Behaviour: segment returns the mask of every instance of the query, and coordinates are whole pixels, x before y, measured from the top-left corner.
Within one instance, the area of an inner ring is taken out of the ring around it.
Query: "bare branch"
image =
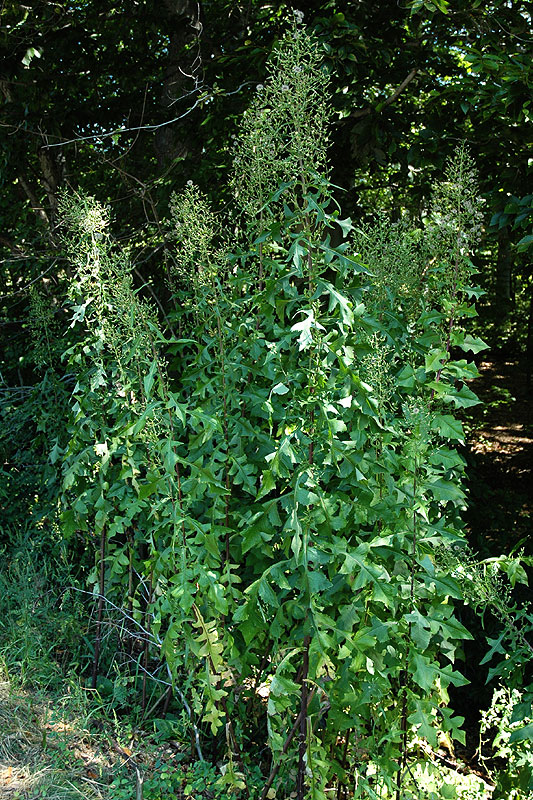
[[[191,113],[204,101],[208,101],[215,93],[209,96],[201,95],[189,109],[179,116],[158,124],[119,128],[113,130],[108,132],[104,132],[87,136],[80,136],[66,140],[62,140],[56,143],[48,144],[42,146],[47,148],[58,147],[69,144],[95,140],[101,140],[119,134],[140,131],[154,131],[179,121]],[[236,89],[230,92],[217,92],[217,95],[227,97],[235,94],[241,91],[244,87],[256,83],[252,81],[245,81]],[[33,130],[28,132],[35,133]],[[184,99],[181,96],[179,100]],[[195,92],[195,89],[191,94]]]
[[[42,205],[39,201],[35,193],[30,185],[23,175],[19,173],[18,178],[19,182],[23,189],[31,204],[32,209],[41,219],[44,222],[48,225],[49,221],[48,215]]]
[[[199,759],[203,761],[205,760],[201,749],[199,733],[198,729],[192,718],[192,711],[183,693],[175,683],[169,665],[165,661],[165,667],[169,678],[169,682],[162,680],[146,670],[139,662],[135,661],[136,665],[147,674],[155,681],[167,686],[171,686],[180,699],[190,720],[194,732],[195,740],[195,745]],[[136,626],[148,637],[152,644],[157,645],[161,647],[163,643],[160,637],[147,630],[135,619],[122,608],[119,607],[103,595],[103,601],[116,610]],[[80,589],[70,585],[69,589],[92,597],[98,601],[100,598],[100,594]]]
[[[381,109],[393,103],[416,75],[418,72],[418,68],[413,68],[407,76],[391,95],[384,100],[380,105]],[[353,112],[350,116],[351,118],[358,119],[365,117],[371,114],[376,109],[370,105],[369,107]]]

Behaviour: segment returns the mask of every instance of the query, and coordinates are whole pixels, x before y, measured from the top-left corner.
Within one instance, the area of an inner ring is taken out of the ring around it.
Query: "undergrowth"
[[[31,797],[36,799],[67,800],[80,796],[103,800],[162,800],[170,795],[189,800],[227,798],[230,794],[220,783],[220,767],[191,758],[185,718],[180,721],[179,710],[174,703],[164,717],[151,716],[142,721],[132,708],[117,701],[117,691],[110,679],[94,692],[80,676],[79,654],[87,645],[79,626],[87,611],[74,586],[66,593],[63,582],[73,581],[63,560],[50,550],[33,561],[36,554],[28,535],[19,541],[11,554],[5,553],[0,571],[0,679],[0,798]],[[533,759],[527,740],[521,734],[520,712],[530,708],[522,692],[497,689],[491,709],[483,715],[482,734],[483,760],[497,787],[494,795],[490,784],[470,772],[453,770],[432,754],[423,739],[417,740],[420,760],[413,760],[407,784],[422,798],[457,798],[461,800],[483,800],[492,797],[525,798]],[[498,599],[499,614],[504,613],[503,584],[496,576],[493,562],[490,574],[483,574],[470,556],[470,569],[478,574],[471,601],[481,601],[486,594]],[[263,784],[257,769],[251,787],[251,797],[259,796]],[[507,564],[507,571],[514,579],[521,577],[512,562]],[[466,579],[464,563],[460,565],[461,579]],[[498,592],[490,583],[500,581]],[[515,646],[515,662],[521,663]],[[114,661],[108,659],[109,675]],[[512,735],[519,743],[513,746]]]

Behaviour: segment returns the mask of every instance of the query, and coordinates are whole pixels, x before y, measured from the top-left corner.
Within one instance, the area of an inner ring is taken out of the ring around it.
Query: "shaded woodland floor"
[[[0,800],[39,800],[46,797],[52,800],[74,800],[81,797],[87,800],[99,800],[103,799],[101,777],[104,770],[108,776],[113,766],[109,756],[98,747],[80,719],[68,719],[59,707],[54,708],[50,698],[33,691],[12,691],[9,682],[0,680]]]
[[[473,387],[484,404],[474,409],[470,418],[467,453],[470,496],[467,522],[472,546],[483,556],[509,554],[516,546],[523,547],[527,555],[533,555],[533,406],[532,398],[533,388],[527,388],[525,371],[518,360],[488,359],[480,365],[481,377],[475,381]]]

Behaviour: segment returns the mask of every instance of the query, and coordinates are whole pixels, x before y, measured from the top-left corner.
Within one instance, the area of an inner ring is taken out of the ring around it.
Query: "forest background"
[[[63,455],[61,396],[73,391],[71,365],[64,363],[53,380],[46,369],[78,341],[64,304],[74,259],[66,246],[60,211],[64,191],[92,196],[111,209],[113,241],[128,255],[136,295],[157,307],[158,323],[166,336],[172,327],[170,271],[177,239],[168,221],[172,195],[195,183],[223,216],[231,204],[233,160],[243,114],[266,80],[265,65],[286,29],[293,9],[290,4],[204,2],[200,4],[166,0],[155,9],[149,2],[114,4],[94,2],[2,4],[1,61],[0,331],[2,359],[0,366],[2,544],[10,570],[29,560],[33,571],[24,573],[20,592],[53,579],[39,572],[40,557],[51,560],[54,584],[73,583],[92,567],[71,543],[68,579],[59,573],[57,507],[60,479],[54,466]],[[488,342],[492,358],[516,362],[515,378],[529,387],[533,356],[533,315],[531,153],[531,20],[527,2],[415,1],[402,3],[305,3],[303,24],[316,36],[330,80],[328,155],[333,198],[357,228],[382,213],[396,224],[405,218],[422,225],[430,206],[433,187],[444,176],[446,161],[464,141],[476,165],[483,204],[483,237],[472,258],[483,293],[476,302],[479,317],[469,322],[469,333]],[[519,493],[496,499],[469,444],[464,447],[471,499],[467,532],[471,547],[484,558],[530,553],[528,499]],[[26,638],[24,655],[13,658],[18,598],[5,614],[10,670],[26,668],[30,682],[34,679],[39,647]],[[489,706],[492,692],[481,686],[479,668],[485,636],[479,630],[463,673],[472,680],[476,709]],[[91,672],[96,660],[91,629],[78,671]],[[510,405],[515,386],[509,385],[487,399],[495,405]],[[468,430],[480,424],[482,412],[466,409],[463,421]],[[512,559],[504,564],[514,585],[521,569]],[[140,687],[142,717],[150,708],[146,685]],[[527,686],[527,668],[521,665],[512,680]],[[490,630],[497,653],[500,618]],[[491,503],[501,511],[495,518],[485,511]],[[5,585],[13,586],[13,572],[6,571]],[[527,442],[530,418],[521,420]],[[464,610],[465,624],[477,626]]]

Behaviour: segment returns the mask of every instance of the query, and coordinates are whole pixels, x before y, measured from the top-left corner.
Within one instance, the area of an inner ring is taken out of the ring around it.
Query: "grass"
[[[102,706],[87,697],[87,691],[70,683],[64,696],[42,694],[34,689],[26,690],[6,680],[0,669],[0,800],[132,800],[225,800],[227,795],[223,787],[216,785],[219,775],[218,770],[206,762],[187,763],[184,754],[170,741],[163,741],[149,731],[138,731],[132,736],[128,724],[101,716]],[[118,743],[126,737],[130,746]]]
[[[92,800],[163,800],[169,797],[187,800],[216,799],[225,796],[216,782],[221,777],[217,768],[206,762],[191,763],[179,736],[183,722],[169,714],[164,721],[144,721],[132,699],[136,694],[127,676],[115,675],[112,668],[100,678],[98,692],[84,686],[84,675],[90,674],[91,654],[91,635],[86,630],[92,607],[84,594],[65,588],[77,586],[65,559],[39,549],[39,538],[29,530],[0,555],[0,800],[73,800],[78,797]],[[108,649],[112,652],[114,639],[110,638]]]
[[[0,800],[30,799],[71,800],[82,798],[98,800],[109,797],[108,791],[109,779],[114,765],[95,737],[91,736],[80,719],[69,719],[61,702],[53,706],[51,699],[13,687],[9,681],[1,680],[0,686]]]

